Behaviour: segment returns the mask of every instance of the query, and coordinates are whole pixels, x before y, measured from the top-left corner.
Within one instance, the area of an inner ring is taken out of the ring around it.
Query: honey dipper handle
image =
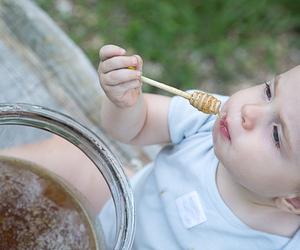
[[[177,95],[181,96],[189,100],[191,96],[190,94],[186,92],[170,86],[157,81],[151,79],[144,76],[141,77],[142,82],[146,83],[150,85],[161,89],[171,93]]]
[[[199,110],[200,111],[209,114],[219,115],[219,111],[221,103],[222,102],[213,96],[203,92],[197,91],[195,91],[191,94],[167,85],[153,80],[149,78],[142,76],[141,77],[142,82],[143,82],[161,89],[171,93],[185,98],[188,99],[191,105]]]

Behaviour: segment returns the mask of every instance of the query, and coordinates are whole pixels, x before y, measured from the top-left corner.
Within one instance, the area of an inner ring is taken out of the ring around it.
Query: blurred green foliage
[[[71,12],[59,12],[55,6],[59,0],[54,1],[46,0],[36,0],[36,2],[50,14],[79,46],[85,51],[96,67],[98,63],[98,50],[101,45],[108,43],[118,44],[125,48],[130,48],[132,53],[139,53],[149,64],[149,69],[145,68],[146,73],[151,73],[151,65],[155,65],[159,69],[158,73],[153,73],[160,81],[176,83],[177,87],[184,88],[195,87],[195,83],[209,79],[219,82],[225,82],[234,81],[239,75],[251,77],[257,69],[264,68],[270,71],[276,71],[278,63],[283,55],[290,46],[300,47],[300,1],[288,0],[188,0],[184,1],[170,0],[129,0],[125,1],[115,0],[69,0],[72,4],[73,8]]]

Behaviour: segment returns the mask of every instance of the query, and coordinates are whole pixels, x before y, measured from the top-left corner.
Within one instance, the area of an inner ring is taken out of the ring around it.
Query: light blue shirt
[[[158,155],[155,161],[138,173],[132,180],[136,205],[136,234],[133,249],[140,250],[146,249],[169,250],[185,249],[190,250],[290,250],[300,249],[300,230],[291,238],[266,233],[252,229],[236,217],[223,201],[216,186],[216,173],[218,161],[214,153],[212,139],[212,128],[216,117],[201,113],[191,106],[188,101],[180,97],[173,97],[171,103],[169,113],[169,128],[172,144],[165,147]],[[114,238],[114,229],[112,219],[115,215],[110,202],[103,210],[100,216],[108,243],[112,244],[108,249],[112,249]],[[224,102],[227,97],[217,96]]]

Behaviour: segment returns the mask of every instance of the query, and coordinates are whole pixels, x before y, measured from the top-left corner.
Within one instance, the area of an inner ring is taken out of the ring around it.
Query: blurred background
[[[300,63],[300,1],[288,0],[192,0],[180,1],[168,0],[34,0],[38,5],[43,8],[86,54],[96,68],[98,64],[98,51],[101,46],[108,43],[117,44],[127,49],[130,54],[140,54],[144,61],[144,75],[182,89],[199,88],[205,91],[228,94],[245,85],[259,83]],[[146,91],[157,91],[146,86]]]

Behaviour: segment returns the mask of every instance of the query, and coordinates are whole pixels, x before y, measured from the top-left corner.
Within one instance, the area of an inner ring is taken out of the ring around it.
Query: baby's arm
[[[126,143],[139,144],[143,145],[148,144],[165,143],[170,141],[168,126],[168,110],[170,101],[169,97],[151,94],[143,94],[141,90],[141,82],[142,60],[138,55],[130,56],[125,56],[126,51],[117,46],[111,45],[107,45],[101,48],[100,53],[99,77],[101,86],[106,94],[106,96],[103,100],[101,112],[101,119],[103,128],[114,138]],[[135,66],[137,70],[127,69],[131,66]]]

